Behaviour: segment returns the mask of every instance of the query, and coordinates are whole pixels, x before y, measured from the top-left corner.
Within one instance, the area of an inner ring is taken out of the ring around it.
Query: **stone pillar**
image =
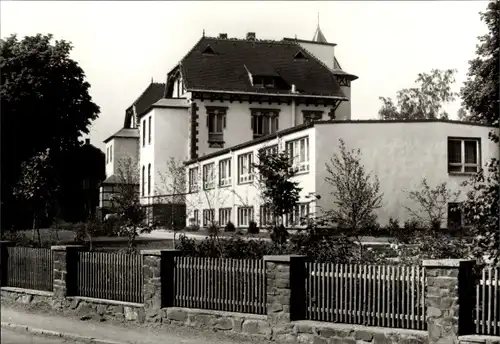
[[[427,309],[426,319],[428,325],[429,343],[450,344],[459,344],[458,336],[462,335],[471,334],[474,328],[473,316],[473,312],[475,304],[474,295],[474,276],[473,271],[475,262],[472,260],[446,259],[440,260],[424,260],[423,265],[425,269],[427,288],[425,296],[425,302]]]
[[[0,268],[1,272],[0,279],[0,286],[5,286],[7,285],[8,273],[7,267],[8,257],[8,247],[12,245],[13,244],[9,241],[0,241]]]
[[[176,250],[142,250],[140,255],[143,255],[143,289],[144,305],[147,319],[157,321],[162,318],[160,312],[163,307],[172,307],[174,295],[174,279],[175,257],[180,255],[180,251]]]
[[[273,328],[273,335],[275,340],[287,340],[292,338],[286,338],[289,334],[292,327],[291,320],[304,320],[305,310],[305,256],[291,255],[282,255],[278,256],[265,256],[267,283],[267,311],[268,321]]]
[[[76,276],[78,257],[78,252],[86,249],[86,245],[67,245],[63,246],[52,246],[51,248],[53,255],[54,262],[53,263],[53,292],[55,298],[64,298],[67,296],[76,296],[77,292],[77,274]]]

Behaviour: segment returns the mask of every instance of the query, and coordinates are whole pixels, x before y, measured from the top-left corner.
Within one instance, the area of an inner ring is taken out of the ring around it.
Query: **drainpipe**
[[[291,110],[292,114],[292,127],[296,126],[296,102],[294,97],[292,100],[292,106]],[[292,86],[291,93],[294,94],[296,93],[296,86],[293,84]]]

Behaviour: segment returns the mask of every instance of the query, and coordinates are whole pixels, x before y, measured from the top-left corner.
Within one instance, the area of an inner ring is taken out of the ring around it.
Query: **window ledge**
[[[295,173],[293,177],[307,174],[311,171],[308,170],[306,171],[300,171]]]
[[[226,188],[231,186],[231,184],[228,184],[224,185],[219,185],[219,188]]]
[[[472,176],[478,173],[476,172],[449,172],[447,173],[451,176]]]
[[[246,181],[244,182],[238,182],[238,185],[252,184],[253,181]]]

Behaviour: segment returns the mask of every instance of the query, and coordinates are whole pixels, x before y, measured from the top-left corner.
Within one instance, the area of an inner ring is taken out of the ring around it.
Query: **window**
[[[106,163],[109,163],[109,147],[108,145],[106,152]]]
[[[269,226],[273,225],[274,219],[274,215],[269,206],[270,205],[262,205],[260,208],[260,224],[263,228],[265,226]]]
[[[141,195],[144,196],[145,194],[145,167],[143,164],[142,168],[141,189]]]
[[[194,225],[199,225],[199,210],[197,209],[196,208],[193,212]]]
[[[312,123],[312,122],[321,120],[323,115],[323,111],[309,110],[304,110],[302,111],[303,115],[303,123],[306,124]]]
[[[448,202],[447,221],[447,227],[450,229],[454,229],[466,227],[470,225],[466,220],[462,212],[461,207],[461,203],[454,203],[450,202],[449,204]]]
[[[231,219],[231,208],[220,208],[219,211],[219,225],[222,226],[226,226],[227,224]]]
[[[252,221],[253,219],[253,207],[239,207],[238,210],[238,227],[248,227],[251,220]]]
[[[245,183],[251,182],[253,178],[251,173],[252,171],[253,156],[252,153],[246,153],[248,154],[243,154],[238,156],[238,181],[240,184]]]
[[[287,226],[302,226],[307,224],[307,219],[309,215],[309,203],[300,203],[295,206],[293,211],[292,212],[292,213],[287,216]]]
[[[197,192],[198,190],[198,182],[199,174],[198,167],[194,167],[189,169],[189,177],[188,175],[189,183],[189,192]]]
[[[148,121],[148,144],[151,144],[151,136],[152,138],[151,130],[151,126],[152,116],[149,116]]]
[[[203,227],[207,227],[213,224],[214,224],[214,210],[212,209],[204,209],[203,212]]]
[[[474,173],[478,172],[480,168],[479,158],[480,152],[480,139],[456,138],[448,138],[448,173]]]
[[[209,142],[213,142],[218,143],[223,142],[223,130],[226,126],[226,117],[227,107],[222,107],[206,106],[207,116],[207,124],[209,135]]]
[[[214,175],[215,163],[210,163],[203,166],[203,186],[204,190],[206,190],[211,189],[215,187],[215,177]]]
[[[146,126],[145,122],[146,122],[145,118],[142,122],[142,133],[143,135],[142,140],[142,144],[143,148],[145,146],[146,132]]]
[[[298,172],[304,172],[309,171],[309,142],[308,137],[303,138],[287,142],[287,150],[292,161],[293,167]]]
[[[275,133],[279,130],[279,119],[278,115],[280,110],[264,109],[251,109],[251,127],[253,131],[253,137],[255,138]]]
[[[231,185],[231,159],[227,159],[219,161],[219,185],[222,186],[226,186]]]
[[[151,193],[151,164],[148,164],[148,188],[147,186],[148,193],[148,197]]]
[[[109,161],[112,162],[113,149],[113,145],[110,145],[110,150],[109,154],[110,152],[109,157]]]
[[[259,153],[265,156],[276,155],[278,154],[278,145],[272,145],[272,146],[261,148],[259,151]]]

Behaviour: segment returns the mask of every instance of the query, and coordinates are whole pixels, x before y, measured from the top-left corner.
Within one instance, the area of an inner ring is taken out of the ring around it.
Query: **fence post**
[[[462,335],[471,334],[474,328],[473,310],[475,305],[474,298],[474,284],[475,282],[473,272],[475,262],[472,260],[450,259],[443,259],[439,260],[424,260],[423,263],[427,285],[425,297],[425,302],[427,309],[426,319],[428,326],[429,343],[459,343],[458,336]]]
[[[53,266],[54,270],[53,277],[53,296],[58,299],[64,298],[67,296],[76,296],[78,290],[77,283],[77,274],[76,276],[77,266],[78,252],[86,249],[86,245],[66,245],[62,246],[51,246],[54,262]]]
[[[12,245],[13,244],[9,241],[0,241],[0,268],[1,272],[0,281],[0,286],[7,286],[8,274],[8,247]]]
[[[174,288],[174,271],[175,257],[181,255],[179,250],[141,250],[141,255],[143,255],[143,290],[144,304],[147,320],[152,318],[158,321],[161,319],[161,308],[173,306]]]
[[[277,334],[275,339],[280,340],[286,339],[287,334],[292,326],[290,322],[294,320],[300,320],[304,319],[305,313],[305,256],[295,255],[278,255],[276,256],[264,256],[266,268],[267,284],[267,315],[270,325],[274,328],[273,335]]]

